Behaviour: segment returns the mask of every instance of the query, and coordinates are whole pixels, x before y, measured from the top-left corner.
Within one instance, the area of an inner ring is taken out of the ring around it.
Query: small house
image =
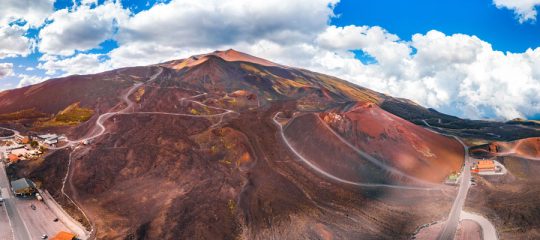
[[[11,186],[13,193],[17,196],[25,196],[34,194],[36,192],[36,188],[34,183],[30,180],[26,178],[22,178],[11,182]]]
[[[495,164],[493,160],[479,160],[477,166],[478,171],[495,171]]]
[[[52,139],[56,139],[59,137],[55,134],[46,134],[42,135],[38,135],[37,137],[42,140]]]

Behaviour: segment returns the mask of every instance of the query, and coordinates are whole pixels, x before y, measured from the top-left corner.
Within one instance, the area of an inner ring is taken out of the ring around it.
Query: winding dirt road
[[[379,184],[365,183],[355,182],[343,179],[329,173],[320,168],[304,157],[292,146],[286,137],[284,133],[282,124],[276,119],[281,112],[276,112],[272,119],[274,124],[278,127],[279,132],[282,139],[289,149],[292,152],[303,162],[318,173],[324,176],[337,182],[356,186],[365,187],[380,187],[400,189],[413,190],[425,190],[429,191],[436,190],[442,190],[439,188],[432,188],[409,186],[405,186],[385,184]]]
[[[238,112],[231,110],[207,105],[198,101],[191,100],[208,94],[206,93],[200,93],[196,95],[180,99],[180,101],[188,101],[209,108],[224,111],[221,113],[206,115],[199,115],[179,113],[161,112],[127,112],[133,107],[134,102],[129,99],[129,96],[135,92],[140,87],[156,80],[158,76],[162,73],[163,68],[159,68],[159,71],[155,74],[147,81],[143,83],[138,83],[134,85],[122,96],[122,100],[126,103],[126,106],[120,110],[112,112],[108,112],[100,115],[97,119],[95,125],[98,129],[96,133],[84,138],[76,140],[67,140],[67,144],[61,147],[51,148],[53,150],[57,150],[69,147],[76,146],[70,154],[66,174],[62,183],[61,191],[78,209],[84,216],[91,225],[91,229],[87,238],[88,239],[95,239],[97,230],[95,226],[75,198],[70,197],[65,191],[66,184],[69,182],[69,186],[72,194],[76,194],[76,190],[72,184],[71,177],[71,165],[74,153],[81,148],[80,143],[98,138],[107,132],[104,122],[114,115],[152,114],[155,115],[165,115],[189,117],[201,118],[220,117],[220,121],[217,123],[211,126],[212,127],[218,124],[223,120],[223,116],[229,114]]]

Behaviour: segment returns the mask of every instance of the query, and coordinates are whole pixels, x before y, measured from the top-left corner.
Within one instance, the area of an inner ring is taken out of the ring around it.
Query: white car
[[[48,235],[44,234],[41,236],[41,239],[47,239],[48,237]]]

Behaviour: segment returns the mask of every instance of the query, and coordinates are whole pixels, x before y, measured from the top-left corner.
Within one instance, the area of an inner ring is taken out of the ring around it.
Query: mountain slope
[[[19,175],[38,179],[64,205],[70,204],[59,191],[62,186],[58,180],[67,175],[66,192],[86,211],[99,239],[237,239],[374,238],[395,239],[412,234],[416,227],[435,218],[442,218],[453,198],[440,194],[442,178],[461,168],[464,153],[461,144],[454,139],[436,134],[385,111],[384,104],[393,98],[333,77],[277,64],[232,50],[211,53],[149,66],[120,69],[99,74],[54,79],[37,85],[0,93],[0,115],[30,109],[45,115],[37,118],[24,117],[6,122],[24,131],[35,130],[35,122],[76,103],[95,112],[89,120],[77,126],[65,126],[53,130],[65,132],[74,145],[85,136],[93,141],[90,145],[82,145],[75,150],[64,149],[48,155],[43,164],[23,162],[17,165]],[[63,168],[71,160],[70,170]],[[424,209],[414,208],[423,203]]]

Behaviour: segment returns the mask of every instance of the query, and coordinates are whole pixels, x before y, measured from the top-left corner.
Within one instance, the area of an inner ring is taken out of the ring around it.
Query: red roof
[[[13,154],[9,154],[8,157],[9,161],[11,162],[15,162],[19,160],[19,157],[17,155]]]
[[[478,169],[490,169],[495,168],[495,165],[493,160],[481,160],[479,161],[478,162]]]
[[[57,235],[51,238],[51,240],[73,240],[76,236],[74,234],[62,231],[60,231]]]

